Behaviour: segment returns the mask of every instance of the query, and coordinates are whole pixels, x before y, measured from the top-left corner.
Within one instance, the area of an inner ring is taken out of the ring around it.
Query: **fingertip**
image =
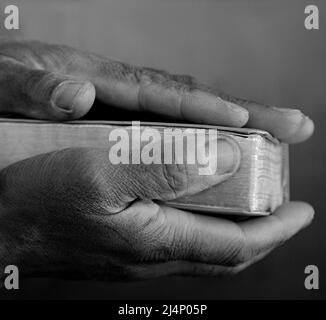
[[[309,225],[312,221],[314,219],[315,211],[313,207],[309,203],[303,202],[301,202],[297,201],[299,202],[293,202],[297,207],[298,212],[300,210],[305,218],[306,218],[306,225]]]
[[[314,216],[314,211],[310,204],[302,202],[288,202],[278,207],[271,215],[241,222],[239,224],[245,232],[246,236],[246,240],[250,248],[255,248],[255,252],[263,252],[269,249],[272,249],[282,244],[288,240],[310,224]]]
[[[303,114],[300,110],[294,109],[271,108],[276,114],[276,118],[275,125],[272,132],[276,137],[285,142],[293,144],[302,142],[308,139],[313,134],[314,130],[314,124],[312,120],[308,117]]]
[[[246,125],[248,127],[267,131],[277,138],[281,141],[287,143],[298,143],[306,140],[314,133],[314,125],[313,121],[299,110],[288,108],[269,107],[253,102],[242,102],[242,104],[249,112],[249,119]]]
[[[283,133],[280,135],[280,139],[285,142],[292,144],[303,142],[311,137],[314,131],[314,122],[309,118],[301,113],[300,120],[298,116],[288,120],[288,130],[285,129]]]
[[[303,125],[302,126],[300,131],[300,135],[298,135],[297,142],[301,142],[306,140],[310,138],[313,135],[314,131],[315,128],[314,123],[309,117],[305,116]]]
[[[288,225],[292,225],[292,232],[295,233],[299,230],[306,227],[311,223],[313,219],[315,214],[314,209],[309,203],[303,202],[295,201],[297,202],[292,202],[286,203],[281,206],[277,208],[273,215],[277,216],[279,218],[284,221]]]

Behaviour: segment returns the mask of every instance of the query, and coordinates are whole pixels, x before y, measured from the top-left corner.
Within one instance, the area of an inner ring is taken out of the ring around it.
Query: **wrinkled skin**
[[[41,155],[13,164],[0,172],[0,269],[9,264],[16,264],[23,274],[37,276],[49,275],[69,278],[128,279],[143,279],[173,274],[202,275],[219,275],[239,272],[263,257],[309,224],[315,214],[309,204],[294,202],[282,205],[271,216],[236,222],[226,219],[201,215],[171,208],[158,202],[196,193],[224,180],[234,173],[234,168],[216,175],[197,178],[195,167],[167,165],[114,165],[108,162],[107,149],[72,148]],[[172,75],[164,71],[132,66],[63,46],[49,45],[37,42],[15,42],[3,40],[0,45],[0,114],[16,114],[32,118],[62,121],[80,118],[92,108],[95,97],[102,102],[101,108],[113,107],[139,112],[145,111],[173,121],[178,121],[241,127],[246,126],[268,130],[282,141],[293,143],[304,141],[313,133],[313,122],[298,110],[270,107],[230,97],[218,90],[206,87],[189,76]],[[231,154],[225,161],[234,162],[236,154]]]

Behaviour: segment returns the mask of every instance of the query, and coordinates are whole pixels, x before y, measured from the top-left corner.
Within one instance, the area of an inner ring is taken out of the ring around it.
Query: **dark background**
[[[38,0],[0,1],[0,15],[6,4],[16,4],[20,8],[21,28],[18,32],[6,31],[1,21],[0,35],[19,36],[51,42],[66,44],[85,50],[89,50],[127,62],[165,69],[177,73],[186,73],[194,75],[206,83],[223,88],[231,94],[282,107],[302,108],[316,123],[315,137],[303,144],[291,147],[291,199],[308,201],[315,207],[316,215],[313,225],[277,250],[264,260],[246,271],[232,278],[191,278],[173,277],[144,282],[126,283],[66,281],[47,279],[29,279],[20,282],[21,291],[12,293],[0,288],[0,298],[89,298],[112,299],[247,299],[258,298],[315,299],[326,298],[326,224],[324,190],[326,179],[325,165],[326,160],[325,141],[326,130],[325,115],[326,91],[326,1],[280,0],[95,0],[90,1]],[[320,12],[320,31],[307,31],[304,27],[304,7],[309,4],[318,5]],[[320,290],[309,291],[304,288],[305,267],[311,264],[318,265],[320,273]]]

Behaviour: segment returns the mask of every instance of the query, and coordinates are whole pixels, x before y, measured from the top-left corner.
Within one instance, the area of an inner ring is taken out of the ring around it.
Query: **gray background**
[[[96,0],[88,1],[40,0],[0,1],[0,14],[6,4],[18,4],[21,16],[21,30],[14,32],[4,30],[1,16],[0,35],[19,36],[51,42],[67,44],[85,50],[89,50],[135,64],[167,69],[172,72],[192,74],[209,84],[221,87],[231,94],[279,106],[301,108],[317,123],[314,137],[304,144],[291,147],[291,191],[292,199],[309,201],[316,208],[316,217],[312,226],[273,253],[266,259],[241,274],[231,278],[189,278],[173,277],[143,282],[129,283],[85,282],[44,279],[29,279],[21,282],[21,291],[13,293],[0,290],[0,298],[91,298],[124,299],[128,298],[149,299],[170,298],[199,299],[304,298],[309,299],[326,298],[326,239],[325,235],[326,223],[324,196],[326,177],[324,164],[326,160],[325,143],[326,126],[325,122],[326,62],[326,3],[321,0],[240,0]],[[304,7],[309,4],[318,4],[321,18],[319,31],[308,31],[304,29]],[[310,264],[318,265],[320,272],[320,290],[311,292],[304,289],[304,267]]]

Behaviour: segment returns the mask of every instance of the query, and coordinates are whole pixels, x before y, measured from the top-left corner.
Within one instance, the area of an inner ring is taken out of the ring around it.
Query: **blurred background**
[[[134,283],[75,281],[67,281],[51,279],[29,279],[21,281],[19,292],[0,291],[0,298],[50,298],[145,299],[315,299],[326,298],[326,222],[323,186],[326,182],[326,152],[325,148],[326,126],[326,30],[326,3],[322,0],[101,0],[42,0],[0,1],[0,36],[21,37],[68,45],[139,65],[162,68],[175,73],[191,74],[208,84],[222,88],[230,94],[276,106],[301,108],[317,123],[314,137],[304,144],[291,146],[291,199],[308,201],[315,207],[316,215],[313,225],[277,250],[264,260],[239,275],[229,278],[190,278],[174,277]],[[7,4],[16,4],[20,10],[20,31],[5,31],[3,24],[4,17],[3,10]],[[318,5],[320,13],[320,30],[307,31],[304,27],[304,7],[309,4]],[[320,289],[309,291],[304,288],[305,267],[312,264],[318,265],[320,273]]]

